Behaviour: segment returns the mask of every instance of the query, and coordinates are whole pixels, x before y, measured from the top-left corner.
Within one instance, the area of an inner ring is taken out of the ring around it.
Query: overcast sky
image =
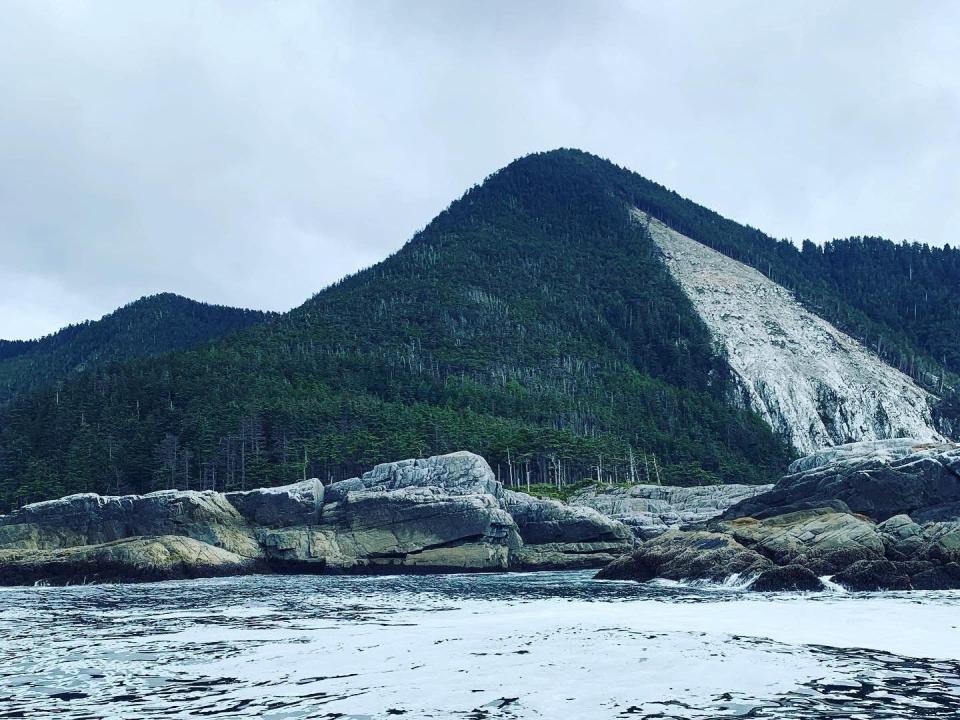
[[[730,217],[784,238],[822,240],[859,233],[953,245],[960,235],[960,2],[712,2],[451,2],[247,2],[3,1],[0,25],[0,338],[41,336],[71,322],[97,317],[142,295],[169,290],[213,303],[287,310],[334,280],[390,254],[466,188],[520,155],[561,146],[578,147],[612,159]]]

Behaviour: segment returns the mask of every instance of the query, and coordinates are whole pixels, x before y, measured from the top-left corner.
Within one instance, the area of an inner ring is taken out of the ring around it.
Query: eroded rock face
[[[934,444],[897,440],[854,444],[823,451],[797,461],[791,467],[792,473],[784,477],[769,491],[743,501],[725,511],[724,518],[744,517],[765,518],[811,508],[827,506],[862,514],[881,521],[903,513],[918,522],[952,520],[960,517],[960,445],[953,443]]]
[[[771,489],[773,485],[740,485],[736,484],[695,487],[684,487],[649,485],[644,484],[629,487],[591,488],[574,495],[570,500],[570,505],[591,507],[606,516],[622,522],[630,527],[638,538],[649,539],[672,529],[713,519],[735,504],[739,502]]]
[[[226,493],[225,497],[248,522],[258,525],[281,527],[301,524],[318,523],[324,502],[325,489],[320,480],[315,478],[290,485],[257,489],[247,491]]]
[[[633,548],[633,535],[625,525],[584,507],[571,508],[557,502],[504,491],[485,461],[469,452],[382,465],[361,477],[325,486],[313,479],[285,486],[230,493],[165,491],[142,496],[108,497],[86,494],[28,506],[0,520],[0,585],[45,580],[52,582],[108,579],[155,579],[262,571],[305,572],[418,572],[586,567],[598,567]]]
[[[523,493],[505,490],[503,494],[503,504],[516,523],[523,544],[515,553],[515,565],[522,569],[544,569],[594,567],[611,561],[630,549],[633,544],[632,532],[625,524],[610,518],[589,507],[567,505],[554,500],[534,498]]]
[[[646,227],[662,252],[667,266],[717,340],[724,345],[731,369],[741,388],[745,402],[779,432],[787,436],[800,452],[813,452],[823,447],[858,441],[909,436],[935,442],[945,439],[936,427],[932,410],[937,400],[907,376],[883,362],[860,343],[802,306],[792,293],[754,269],[686,237],[637,209],[632,216]]]
[[[11,585],[58,584],[81,584],[103,582],[140,582],[249,574],[263,569],[260,562],[185,536],[162,535],[153,537],[138,537],[118,540],[96,545],[82,545],[50,550],[33,551],[12,549],[0,549],[0,584]]]
[[[138,536],[178,535],[188,537],[246,557],[260,557],[260,550],[246,522],[237,510],[222,494],[210,491],[177,491],[169,490],[138,496],[105,497],[94,494],[80,494],[27,506],[0,519],[0,548],[47,550],[84,545],[95,545]]]

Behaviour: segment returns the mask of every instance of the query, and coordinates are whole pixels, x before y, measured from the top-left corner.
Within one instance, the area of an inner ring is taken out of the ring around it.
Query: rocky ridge
[[[381,465],[363,476],[325,486],[313,479],[286,486],[223,494],[211,491],[161,491],[142,496],[105,497],[88,493],[30,505],[0,519],[0,584],[92,582],[102,580],[149,580],[258,572],[426,572],[590,567],[606,564],[633,546],[630,528],[587,507],[573,507],[504,490],[483,458],[466,452]]]
[[[804,454],[824,447],[866,440],[907,437],[923,441],[938,442],[945,440],[935,427],[932,410],[936,399],[907,376],[888,365],[855,340],[804,308],[788,290],[766,278],[763,274],[681,234],[635,208],[632,216],[645,226],[661,250],[668,268],[715,337],[722,343],[747,404]]]

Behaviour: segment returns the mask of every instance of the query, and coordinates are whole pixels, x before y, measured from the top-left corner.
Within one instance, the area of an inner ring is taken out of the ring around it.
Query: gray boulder
[[[516,491],[504,490],[502,500],[503,507],[514,519],[523,544],[514,551],[514,567],[521,569],[546,569],[599,567],[632,550],[634,544],[633,533],[627,526],[588,507],[570,506],[555,500],[536,498]]]
[[[829,449],[797,461],[791,467],[792,473],[784,477],[770,490],[732,506],[722,516],[727,519],[749,516],[760,519],[816,507],[831,507],[865,515],[881,522],[903,513],[920,522],[956,519],[960,501],[960,445],[952,443],[934,444],[899,439],[858,443]]]
[[[336,482],[326,487],[324,498],[326,503],[336,503],[344,501],[350,492],[364,491],[366,487],[360,478],[354,478]]]
[[[489,494],[449,495],[435,487],[405,487],[393,490],[367,490],[350,492],[338,505],[326,507],[319,525],[279,529],[265,528],[258,531],[258,537],[269,559],[290,567],[295,563],[321,563],[329,571],[468,570],[505,570],[509,564],[511,550],[519,547],[521,543],[514,521]]]
[[[320,480],[316,478],[289,485],[257,489],[248,491],[226,493],[225,497],[248,522],[258,525],[281,527],[300,524],[318,523],[324,502],[324,487]]]
[[[504,490],[504,507],[514,518],[525,543],[534,544],[565,542],[623,542],[632,545],[632,533],[623,523],[610,518],[591,508],[567,505],[556,500],[538,498],[519,492]]]
[[[366,488],[382,487],[388,491],[410,487],[435,487],[450,495],[487,494],[500,499],[503,489],[488,464],[481,456],[468,452],[458,452],[424,459],[413,459],[379,465],[359,479]]]
[[[867,460],[878,463],[891,463],[913,454],[917,446],[923,446],[927,444],[910,438],[892,438],[887,439],[863,441],[828,447],[793,461],[788,468],[788,474],[806,472],[826,465],[859,464]]]
[[[261,552],[245,520],[236,509],[222,494],[210,491],[183,491],[167,490],[140,496],[101,496],[93,494],[78,494],[55,500],[28,505],[0,520],[0,547],[43,550],[99,544],[140,536],[176,535],[192,538],[246,557],[259,557]]]

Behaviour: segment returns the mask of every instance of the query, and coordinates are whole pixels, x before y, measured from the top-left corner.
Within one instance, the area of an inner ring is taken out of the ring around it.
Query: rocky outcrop
[[[70,547],[96,545],[133,537],[174,535],[183,536],[248,557],[258,557],[259,548],[248,524],[238,511],[222,494],[209,491],[161,491],[142,496],[106,497],[88,493],[29,505],[8,516],[0,517],[0,548],[48,550]]]
[[[762,520],[746,518],[708,523],[703,530],[671,531],[639,546],[635,552],[602,569],[598,578],[643,580],[658,579],[721,582],[733,577],[748,581],[750,589],[761,591],[822,589],[825,576],[851,590],[960,589],[960,522],[918,524],[903,515],[878,524],[865,517],[826,508],[798,512]]]
[[[588,507],[569,506],[554,500],[534,498],[522,493],[506,490],[504,494],[504,506],[516,523],[522,543],[516,552],[516,566],[520,569],[544,569],[592,567],[612,561],[633,545],[632,533],[627,526]]]
[[[254,572],[424,572],[597,567],[632,549],[634,539],[628,527],[585,507],[573,507],[504,490],[483,458],[469,453],[382,464],[363,476],[325,486],[315,479],[284,486],[232,493],[163,491],[142,496],[107,497],[85,494],[27,506],[0,520],[0,584],[160,579]]]
[[[638,210],[633,211],[635,219],[646,227],[663,254],[666,265],[716,339],[725,347],[727,359],[747,404],[802,452],[812,452],[822,447],[864,440],[910,437],[938,443],[944,439],[935,426],[932,410],[937,400],[907,376],[887,364],[854,339],[800,305],[792,293],[755,270],[685,236]]]
[[[770,489],[735,504],[712,520],[661,535],[640,545],[635,552],[603,569],[598,577],[644,581],[656,578],[713,581],[749,574],[751,590],[821,590],[825,576],[851,590],[960,589],[960,445],[893,439],[858,443],[825,449],[791,463],[788,474]]]
[[[506,570],[510,564],[510,553],[522,545],[513,519],[490,494],[450,495],[436,487],[407,486],[394,490],[365,490],[349,492],[341,501],[324,507],[321,524],[282,529],[264,528],[257,533],[268,559],[282,561],[287,568],[297,563],[323,563],[328,571],[398,571],[409,569],[442,571],[487,570]]]
[[[826,506],[862,514],[880,521],[905,513],[918,522],[949,520],[960,517],[960,445],[953,443],[923,443],[907,440],[886,440],[852,444],[819,452],[792,463],[789,474],[768,491],[734,505],[723,514],[725,518],[745,517],[765,518],[809,508]]]
[[[0,549],[0,584],[9,585],[57,584],[82,584],[104,582],[140,582],[247,574],[263,570],[261,562],[185,536],[162,535],[154,537],[140,537],[118,540],[96,545],[84,545],[39,551]]]
[[[450,454],[422,459],[412,459],[379,465],[359,479],[366,488],[380,487],[390,490],[412,487],[435,487],[450,495],[487,494],[499,499],[503,493],[502,485],[497,481],[487,462],[481,456],[468,452],[458,452]]]
[[[728,534],[704,531],[670,531],[645,543],[631,555],[619,559],[601,570],[596,577],[603,579],[628,579],[643,581],[659,578],[675,580],[703,580],[720,583],[733,576],[752,576],[773,568],[773,563],[762,555],[742,545]]]
[[[879,559],[884,557],[884,542],[874,523],[864,518],[828,509],[814,509],[759,521],[752,518],[740,518],[736,520],[711,523],[716,531],[728,534],[739,542],[757,551],[779,566],[800,565],[809,569],[819,576],[833,574],[853,562],[863,559]]]
[[[682,526],[707,521],[719,515],[737,503],[771,489],[773,485],[742,485],[738,484],[689,487],[665,486],[641,484],[628,487],[591,487],[576,494],[570,498],[570,505],[590,507],[606,516],[617,520],[629,526],[640,539],[648,539]]]

